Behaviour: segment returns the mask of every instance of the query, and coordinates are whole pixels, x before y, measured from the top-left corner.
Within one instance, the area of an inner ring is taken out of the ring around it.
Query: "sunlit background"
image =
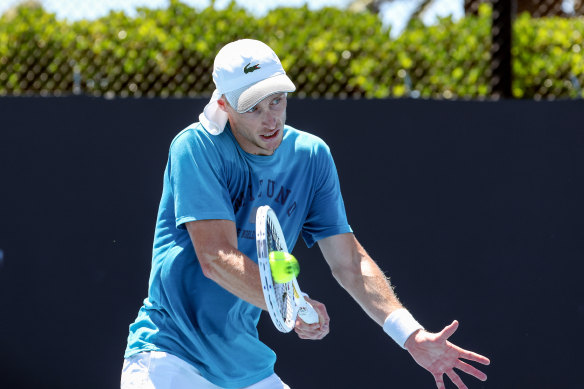
[[[581,52],[584,36],[583,2],[579,0],[521,0],[511,1],[479,0],[278,0],[271,1],[137,0],[116,1],[112,0],[4,0],[0,5],[0,95],[56,95],[79,94],[110,97],[173,96],[208,96],[214,88],[210,76],[214,54],[224,43],[243,37],[255,37],[271,45],[282,58],[287,70],[298,85],[297,97],[330,98],[376,98],[399,97],[452,99],[519,98],[540,99],[581,98],[584,79],[584,57]]]

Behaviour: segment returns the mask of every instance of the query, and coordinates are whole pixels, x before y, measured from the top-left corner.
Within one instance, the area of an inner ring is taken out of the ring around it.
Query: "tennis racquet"
[[[284,235],[275,213],[268,205],[258,208],[256,215],[256,239],[259,270],[265,299],[271,319],[278,330],[282,332],[289,332],[294,328],[297,315],[308,324],[318,323],[318,314],[310,304],[305,300],[293,273],[290,281],[283,283],[274,282],[269,257],[269,253],[278,251],[288,253]]]

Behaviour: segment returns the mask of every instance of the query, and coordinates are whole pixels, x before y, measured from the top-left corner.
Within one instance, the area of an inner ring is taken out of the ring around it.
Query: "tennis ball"
[[[283,252],[279,251],[273,251],[269,253],[269,259],[272,276],[276,283],[285,283],[290,281],[299,274],[299,266],[298,262],[294,256],[288,253]]]

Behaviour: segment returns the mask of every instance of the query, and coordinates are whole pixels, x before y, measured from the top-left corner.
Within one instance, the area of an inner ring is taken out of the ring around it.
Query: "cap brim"
[[[254,84],[231,92],[225,93],[227,99],[234,109],[239,113],[243,113],[254,107],[254,106],[267,97],[276,93],[293,92],[297,89],[295,86],[285,73],[283,74],[279,74],[260,81]]]

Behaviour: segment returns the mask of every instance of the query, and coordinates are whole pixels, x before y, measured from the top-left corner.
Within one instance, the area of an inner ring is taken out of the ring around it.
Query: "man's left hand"
[[[455,368],[473,376],[482,381],[487,380],[487,375],[469,364],[465,363],[461,359],[477,362],[486,365],[490,365],[490,360],[483,356],[463,349],[451,343],[447,340],[457,329],[459,324],[456,320],[447,326],[440,332],[435,334],[420,330],[409,337],[405,344],[405,346],[416,362],[427,370],[433,375],[438,389],[445,389],[443,374],[446,374],[455,385],[460,389],[467,389],[467,387],[462,381],[458,374],[454,370]]]

